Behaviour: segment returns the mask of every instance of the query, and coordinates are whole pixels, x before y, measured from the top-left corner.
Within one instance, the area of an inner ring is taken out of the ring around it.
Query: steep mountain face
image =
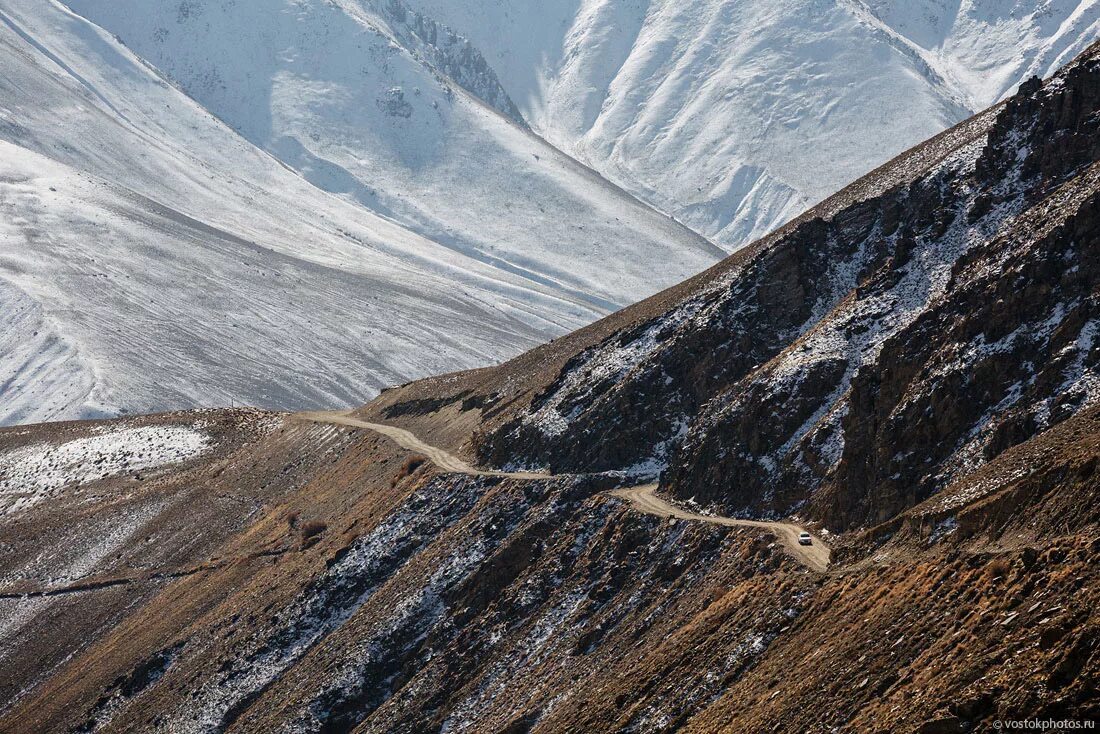
[[[496,367],[430,378],[387,391],[352,416],[227,410],[0,430],[0,730],[35,732],[661,732],[826,731],[927,733],[985,731],[1006,720],[1100,718],[1099,542],[1100,400],[1097,396],[1095,198],[1100,188],[1100,48],[1097,44],[1047,83],[1029,82],[1009,102],[946,132],[826,201],[777,233],[669,291]],[[662,492],[676,502],[810,516],[814,544],[831,543],[833,563],[823,572],[772,536],[775,525],[724,525],[697,513],[679,520],[609,490],[664,467]],[[548,463],[558,474],[536,477],[469,468],[450,448],[490,466]]]
[[[103,30],[55,2],[5,0],[0,5],[0,297],[7,318],[0,330],[0,423],[111,415],[176,407],[244,403],[291,409],[362,402],[386,385],[424,374],[490,363],[565,331],[713,262],[721,251],[641,205],[471,98],[427,61],[450,70],[489,99],[493,79],[462,42],[407,13],[400,35],[411,45],[437,43],[418,60],[390,36],[368,26],[342,27],[350,49],[339,62],[378,52],[382,67],[361,57],[372,81],[344,99],[344,88],[319,78],[283,89],[285,101],[325,110],[362,108],[379,139],[362,143],[373,152],[403,146],[417,157],[400,165],[422,172],[382,186],[390,197],[414,199],[443,217],[430,225],[413,217],[403,226],[373,199],[353,196],[368,189],[320,162],[299,174],[250,143],[158,75]],[[198,23],[198,3],[175,3],[173,21]],[[477,185],[458,175],[469,159],[485,161]],[[404,82],[413,119],[389,115],[406,109],[389,91]],[[245,96],[251,114],[271,113],[271,101]],[[394,131],[408,128],[429,137],[405,140]],[[228,46],[252,51],[244,32]],[[649,258],[673,264],[654,275]],[[594,276],[613,262],[614,277]],[[141,17],[156,15],[143,3]]]
[[[456,28],[479,48],[533,129],[632,192],[731,249],[745,245],[895,155],[1009,95],[1028,76],[1046,76],[1071,59],[1100,34],[1100,4],[1093,0],[1050,2],[986,0],[803,0],[773,4],[735,0],[530,0],[502,3],[492,0],[408,0],[415,8]]]
[[[406,402],[400,392],[386,394],[374,414],[395,418],[454,403],[452,410],[482,408],[484,420],[471,448],[484,463],[547,466],[559,471],[615,471],[660,477],[666,492],[732,513],[785,515],[801,511],[838,529],[875,523],[921,501],[1005,450],[1098,401],[1097,280],[1094,226],[1100,67],[1094,48],[1044,86],[1030,81],[1008,102],[910,152],[707,274],[508,366],[432,383],[435,402]]]
[[[73,0],[67,6],[113,33],[217,117],[324,191],[338,194],[471,259],[552,289],[592,308],[608,311],[636,300],[639,287],[647,294],[714,262],[722,253],[698,236],[646,208],[546,144],[479,103],[442,73],[448,70],[513,118],[516,113],[485,63],[467,43],[396,2],[312,2],[224,3],[219,0],[149,3],[139,0],[106,4]],[[652,277],[651,257],[670,264],[667,282],[646,287],[642,279]]]
[[[5,155],[0,299],[23,315],[2,334],[0,424],[239,402],[286,409],[361,402],[386,385],[427,374],[488,364],[598,318],[714,263],[723,250],[637,201],[533,134],[531,130],[729,250],[769,231],[841,183],[1008,92],[1026,74],[1048,72],[1098,32],[1096,0],[1007,7],[1000,3],[805,2],[774,7],[721,0],[662,2],[437,3],[432,0],[249,3],[193,0],[111,2],[7,0],[0,5],[4,79],[0,139],[17,147]]]

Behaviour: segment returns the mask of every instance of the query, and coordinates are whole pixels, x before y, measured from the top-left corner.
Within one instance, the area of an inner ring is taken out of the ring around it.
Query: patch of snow
[[[939,542],[948,536],[956,532],[958,528],[958,522],[956,517],[952,516],[943,519],[934,526],[929,538],[929,542],[934,544]]]
[[[668,466],[669,455],[673,446],[687,435],[689,424],[686,417],[682,416],[675,422],[673,431],[671,435],[655,444],[652,454],[644,460],[624,469],[620,473],[625,477],[638,481],[657,478]]]
[[[210,436],[192,427],[176,425],[158,425],[124,428],[108,427],[95,434],[57,444],[43,442],[17,448],[0,454],[0,512],[11,514],[24,510],[48,499],[64,487],[90,483],[126,472],[139,472],[181,463],[200,455],[210,447]]]

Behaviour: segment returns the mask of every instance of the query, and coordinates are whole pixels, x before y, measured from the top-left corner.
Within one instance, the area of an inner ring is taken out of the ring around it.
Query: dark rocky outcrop
[[[877,523],[941,490],[948,482],[1096,401],[1098,304],[1097,161],[1100,157],[1100,61],[1095,47],[1046,84],[1033,79],[999,109],[928,145],[936,154],[913,152],[852,189],[875,192],[838,209],[826,207],[751,249],[738,265],[716,271],[668,307],[584,347],[565,362],[554,378],[475,440],[477,458],[491,464],[519,463],[565,471],[649,470],[665,467],[661,482],[666,491],[735,513],[784,515],[801,510],[837,529]]]
[[[387,0],[379,5],[393,30],[410,51],[438,72],[518,125],[525,128],[527,124],[517,106],[504,89],[491,66],[476,48],[468,40],[450,28],[425,15],[410,8],[401,0]]]

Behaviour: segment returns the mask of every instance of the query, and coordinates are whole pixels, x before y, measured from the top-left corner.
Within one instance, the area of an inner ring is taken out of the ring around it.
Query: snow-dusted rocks
[[[155,425],[134,427],[112,426],[103,428],[86,437],[72,439],[59,443],[39,442],[0,453],[0,512],[8,514],[19,512],[46,500],[66,487],[78,487],[82,484],[101,480],[126,472],[138,473],[186,461],[203,453],[209,445],[209,437],[198,428],[180,425]]]

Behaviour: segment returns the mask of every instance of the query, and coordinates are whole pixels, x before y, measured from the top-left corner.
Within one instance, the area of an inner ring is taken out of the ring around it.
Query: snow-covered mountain
[[[718,254],[706,242],[668,224],[653,232],[654,218],[556,151],[468,97],[431,63],[434,57],[451,58],[446,50],[431,55],[417,49],[447,33],[419,27],[396,0],[308,2],[256,2],[115,0],[68,0],[71,7],[115,34],[216,116],[326,192],[337,193],[465,255],[505,270],[568,289],[596,308],[606,309],[632,302],[651,269],[646,254],[675,262],[681,252],[688,262],[673,267],[683,276]],[[454,74],[472,79],[471,88],[486,90],[502,110],[510,109],[492,75],[473,51],[450,65]],[[650,240],[655,250],[638,249],[639,237]]]
[[[138,18],[170,17],[223,34],[190,57],[198,32],[179,43],[179,62],[211,57],[209,88],[223,95],[200,100],[224,116],[219,120],[96,25],[53,0],[0,1],[0,338],[0,423],[238,402],[285,408],[361,402],[382,386],[420,375],[489,363],[597,317],[713,262],[721,252],[701,238],[636,201],[470,96],[437,69],[448,59],[402,44],[383,17],[321,3],[260,8],[253,4],[183,2],[97,5]],[[462,83],[486,96],[493,76],[474,64]],[[232,27],[211,16],[238,8]],[[456,40],[452,57],[477,59]],[[239,119],[217,106],[238,99]]]
[[[1097,35],[1100,0],[1050,0],[1036,4],[995,0],[796,0],[770,4],[739,0],[354,0],[0,0],[0,304],[8,316],[0,326],[0,423],[238,402],[285,408],[360,402],[385,384],[499,360],[658,290],[715,262],[723,252],[692,229],[733,250],[909,146],[1009,93],[1024,76],[1051,72]]]
[[[406,0],[418,10],[457,29],[481,51],[532,129],[627,189],[731,249],[748,243],[893,156],[1010,94],[1029,75],[1047,76],[1100,35],[1100,0],[672,0]]]

